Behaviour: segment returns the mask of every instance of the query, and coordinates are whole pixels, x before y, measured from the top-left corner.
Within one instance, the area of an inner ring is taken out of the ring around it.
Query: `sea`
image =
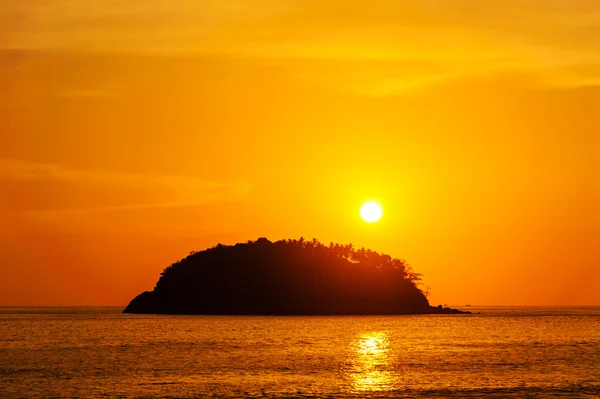
[[[121,307],[1,307],[0,312],[0,398],[355,398],[600,398],[600,307],[562,308],[528,307],[470,307],[471,315],[267,317],[257,316],[178,316],[121,314]]]

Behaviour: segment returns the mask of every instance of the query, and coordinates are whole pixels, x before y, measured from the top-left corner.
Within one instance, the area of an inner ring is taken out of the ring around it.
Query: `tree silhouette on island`
[[[344,314],[361,315],[386,314],[390,315],[409,314],[448,314],[469,313],[441,306],[432,307],[423,291],[419,288],[420,274],[414,272],[406,262],[368,249],[354,249],[352,245],[331,244],[327,246],[315,239],[308,241],[303,239],[272,242],[264,237],[255,241],[229,246],[219,244],[207,250],[194,253],[164,269],[153,291],[146,291],[134,298],[125,309],[123,313],[164,314],[246,315],[340,315]]]

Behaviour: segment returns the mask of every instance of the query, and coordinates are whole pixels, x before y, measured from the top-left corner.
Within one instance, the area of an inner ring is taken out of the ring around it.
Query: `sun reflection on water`
[[[360,392],[371,391],[384,391],[392,389],[393,376],[391,370],[391,362],[389,350],[390,343],[386,332],[373,332],[361,335],[357,340],[353,342],[353,356],[351,360],[351,369],[350,373],[353,383],[353,389]]]

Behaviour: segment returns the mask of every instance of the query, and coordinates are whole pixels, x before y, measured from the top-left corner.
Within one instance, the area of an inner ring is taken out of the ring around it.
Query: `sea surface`
[[[600,398],[600,308],[468,308],[481,314],[360,317],[229,317],[126,315],[120,313],[122,308],[13,308],[0,308],[0,398],[187,398],[206,397],[413,398]]]

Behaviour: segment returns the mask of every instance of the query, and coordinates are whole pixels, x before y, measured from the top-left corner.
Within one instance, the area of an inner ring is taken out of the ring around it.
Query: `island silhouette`
[[[431,306],[425,294],[419,287],[421,275],[415,272],[405,261],[367,249],[355,249],[352,244],[344,245],[331,243],[327,246],[315,239],[308,241],[303,239],[272,242],[265,238],[229,246],[221,244],[199,252],[192,252],[185,258],[165,268],[153,290],[144,292],[133,299],[125,309],[123,313],[154,314],[252,315],[369,315],[448,314],[469,313],[441,306]]]

